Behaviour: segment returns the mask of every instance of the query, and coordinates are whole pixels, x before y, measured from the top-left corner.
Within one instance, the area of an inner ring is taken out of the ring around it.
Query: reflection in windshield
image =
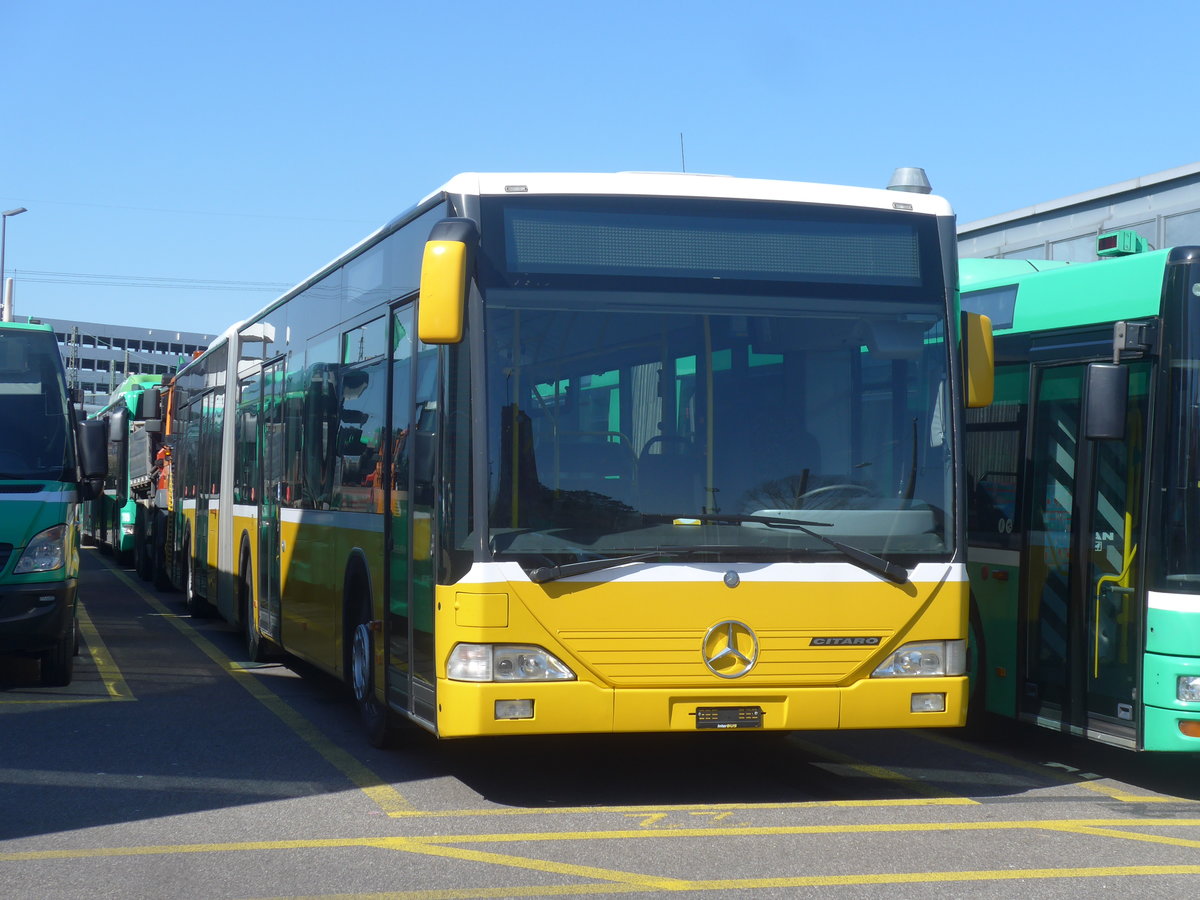
[[[0,430],[0,477],[12,479],[59,480],[73,479],[73,460],[67,438],[68,417],[64,402],[65,392],[58,346],[52,333],[37,331],[0,331],[0,421],[7,425]]]
[[[837,551],[804,530],[763,527],[762,523],[725,521],[724,516],[761,516],[820,522],[813,530],[874,554],[942,555],[950,548],[949,440],[944,430],[946,358],[938,308],[857,300],[780,302],[739,315],[711,311],[683,296],[646,298],[637,308],[605,309],[602,296],[589,303],[506,291],[488,296],[490,460],[489,513],[493,549],[506,558],[527,556],[562,561],[672,547],[729,547],[728,560],[772,550],[778,558],[808,558]]]

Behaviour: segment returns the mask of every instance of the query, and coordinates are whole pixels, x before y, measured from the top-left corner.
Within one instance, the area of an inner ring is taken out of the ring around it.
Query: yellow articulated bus
[[[171,551],[193,611],[213,608],[244,631],[249,656],[287,652],[348,681],[372,741],[385,744],[407,720],[443,737],[564,733],[960,726],[967,692],[961,430],[964,405],[988,403],[991,376],[989,323],[957,310],[954,215],[916,170],[899,170],[898,191],[676,174],[462,174],[216,341],[176,376],[169,404],[173,507]]]

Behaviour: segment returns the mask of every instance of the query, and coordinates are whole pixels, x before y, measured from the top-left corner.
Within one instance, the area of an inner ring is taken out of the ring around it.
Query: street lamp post
[[[8,281],[5,276],[5,252],[7,219],[12,216],[18,215],[27,211],[25,207],[22,207],[0,212],[0,250],[0,289],[3,293],[3,321],[12,321],[12,291]]]

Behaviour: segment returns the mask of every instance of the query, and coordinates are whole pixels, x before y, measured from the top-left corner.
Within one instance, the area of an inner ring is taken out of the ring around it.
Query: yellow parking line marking
[[[929,741],[1031,773],[1057,781],[1062,784],[1077,786],[1122,802],[1151,803],[1187,803],[1196,802],[1185,798],[1159,795],[1137,794],[1085,779],[1083,773],[1073,773],[1056,764],[1032,764],[1008,755],[971,744],[969,741],[952,739],[933,733],[913,729],[912,734]],[[1101,777],[1088,774],[1092,777]]]
[[[1195,802],[1186,799],[1160,795],[1137,794],[1115,787],[1091,781],[1079,781],[1078,786],[1122,802],[1143,803],[1164,803]]]
[[[526,870],[555,873],[631,885],[643,888],[659,890],[676,890],[689,889],[691,882],[681,879],[564,863],[451,847],[405,838],[396,838],[373,841],[372,845],[401,851],[504,866]]]
[[[904,789],[931,798],[944,800],[952,799],[964,804],[977,805],[978,801],[960,796],[941,788],[909,777],[883,767],[863,763],[848,756],[813,743],[792,737],[791,741],[808,753],[819,756],[838,766],[859,772],[871,778],[891,782]]]
[[[1121,830],[1080,825],[1072,827],[1062,826],[1052,826],[1050,830],[1094,836],[1110,837],[1119,839],[1193,848],[1200,848],[1200,840],[1182,838]]]
[[[119,580],[167,620],[185,637],[228,674],[252,696],[274,714],[307,744],[345,776],[364,793],[385,813],[391,814],[413,810],[412,806],[401,794],[353,756],[334,743],[247,670],[229,659],[211,642],[179,616],[175,615],[156,598],[134,582],[122,571],[105,563]]]
[[[952,797],[948,798],[913,798],[857,800],[801,801],[783,803],[705,804],[672,804],[640,806],[491,808],[473,809],[469,808],[445,810],[417,810],[390,814],[395,818],[416,818],[497,817],[542,815],[615,813],[626,815],[654,815],[665,812],[678,811],[701,815],[723,810],[734,812],[800,809],[935,806],[959,806],[978,805],[978,801],[968,798]]]
[[[673,890],[716,891],[775,888],[836,887],[842,886],[1002,881],[1030,879],[1157,876],[1200,874],[1200,866],[1134,866],[1099,868],[1005,870],[981,870],[954,872],[908,873],[874,875],[809,876],[711,881],[690,881]],[[627,893],[640,887],[608,883],[591,885],[542,885],[525,887],[435,890],[356,894],[288,896],[285,900],[476,900],[480,898],[519,898]]]
[[[102,638],[86,610],[84,604],[80,602],[77,609],[80,629],[89,653],[95,664],[110,698],[117,700],[131,700],[135,699]]]
[[[1044,830],[1092,835],[1105,829],[1144,828],[1199,828],[1200,819],[1151,818],[1086,820],[1021,820],[965,822],[886,823],[707,828],[686,828],[667,830],[620,829],[611,831],[454,834],[427,836],[308,839],[43,850],[0,852],[0,862],[41,861],[211,853],[280,851],[351,848],[371,848],[397,850],[440,848],[476,844],[501,844],[506,843],[701,838],[754,836],[759,837],[947,832],[1034,831]],[[1137,839],[1139,832],[1116,831],[1112,836],[1121,839]],[[1095,871],[1109,871],[1104,866]]]
[[[282,851],[340,848],[351,849],[376,849],[433,856],[599,880],[598,884],[517,886],[480,891],[468,888],[355,895],[382,898],[441,898],[492,896],[522,897],[621,892],[633,889],[683,891],[970,882],[995,882],[1016,880],[1112,877],[1145,877],[1200,874],[1200,865],[1147,865],[882,873],[857,873],[834,875],[795,875],[691,881],[684,879],[550,861],[472,849],[461,845],[539,841],[668,838],[704,838],[752,834],[765,836],[827,834],[1015,830],[1052,830],[1089,836],[1155,840],[1159,836],[1110,830],[1114,827],[1200,827],[1200,819],[1161,819],[1084,820],[789,826],[743,830],[718,828],[665,831],[622,831],[582,833],[540,833],[300,840],[101,848],[0,853],[0,862],[29,862],[204,853]],[[1200,846],[1200,841],[1181,842],[1164,837],[1161,842],[1181,846]]]

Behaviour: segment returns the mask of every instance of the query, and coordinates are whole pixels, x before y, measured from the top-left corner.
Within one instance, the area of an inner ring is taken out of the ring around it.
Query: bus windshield
[[[8,424],[0,433],[0,478],[20,480],[75,480],[72,444],[68,439],[68,412],[65,405],[66,390],[59,349],[53,333],[39,329],[5,328],[0,331],[0,420]]]
[[[728,203],[723,217],[709,200],[703,217],[674,217],[673,201],[644,201],[646,210],[610,216],[597,202],[573,218],[562,199],[540,202],[529,217],[516,203],[483,215],[505,216],[505,244],[483,247],[490,473],[488,488],[490,543],[495,556],[536,566],[656,550],[691,550],[710,560],[807,560],[838,556],[838,549],[810,532],[874,554],[915,560],[945,558],[953,544],[946,310],[936,233],[912,217],[787,204]],[[771,520],[793,520],[806,528],[776,527]],[[568,255],[557,244],[576,242]]]

